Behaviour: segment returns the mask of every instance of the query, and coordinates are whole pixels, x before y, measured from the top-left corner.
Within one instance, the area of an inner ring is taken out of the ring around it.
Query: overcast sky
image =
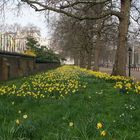
[[[50,37],[49,28],[46,21],[45,22],[44,14],[38,13],[40,12],[35,12],[31,7],[30,9],[28,5],[24,6],[22,6],[22,10],[21,8],[19,16],[17,16],[18,10],[16,10],[12,8],[16,7],[16,3],[13,4],[9,3],[8,8],[6,6],[5,11],[5,19],[6,20],[2,20],[1,16],[0,19],[0,23],[4,22],[10,24],[18,23],[22,25],[23,26],[27,26],[25,25],[31,24],[35,25],[40,28],[41,32],[41,35],[44,37],[48,37],[48,38]],[[133,27],[135,25],[136,28],[138,26],[134,24],[134,25],[130,25]],[[13,10],[11,12],[11,9],[13,9]],[[52,20],[52,17],[51,18]]]
[[[16,9],[16,13],[15,11],[14,13],[15,10],[11,11],[12,10],[6,10],[5,15],[4,21],[1,17],[0,23],[1,22],[2,23],[11,24],[18,23],[22,25],[23,26],[28,25],[26,24],[31,24],[35,25],[41,29],[41,35],[44,37],[48,37],[49,35],[49,31],[47,26],[47,22],[46,22],[43,14],[38,13],[33,10],[34,9],[29,8],[25,7],[27,8],[22,8],[22,11],[21,9],[20,13],[17,17],[17,13],[19,13]]]

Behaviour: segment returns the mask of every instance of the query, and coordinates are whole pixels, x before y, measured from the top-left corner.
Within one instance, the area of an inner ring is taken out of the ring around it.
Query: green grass
[[[0,96],[0,140],[140,140],[140,95],[134,94],[120,94],[117,90],[113,88],[114,83],[104,82],[106,81],[96,79],[93,77],[87,77],[84,81],[88,82],[88,87],[79,92],[75,94],[66,96],[64,99],[54,99],[50,98],[38,99]],[[103,123],[103,128],[99,131],[96,127],[98,122]],[[105,137],[100,136],[100,131],[102,130],[106,130],[107,134]],[[16,119],[22,120],[21,124],[17,125],[15,122]],[[25,113],[29,116],[25,121],[22,117]],[[70,127],[69,124],[70,122],[74,122],[74,126]],[[19,82],[15,80],[10,82],[17,83]],[[21,109],[21,114],[17,113]],[[14,105],[11,104],[14,100]]]

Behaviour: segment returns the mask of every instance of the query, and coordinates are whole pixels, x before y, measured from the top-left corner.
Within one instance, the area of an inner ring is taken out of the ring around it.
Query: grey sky
[[[23,26],[28,25],[26,24],[31,24],[35,25],[41,29],[41,34],[44,38],[45,37],[49,36],[47,24],[47,22],[45,22],[45,19],[43,14],[35,12],[33,9],[29,8],[25,7],[27,8],[22,8],[22,10],[21,10],[19,15],[17,16],[18,11],[14,12],[14,9],[13,12],[10,10],[6,10],[5,15],[5,20],[0,19],[2,20],[0,21],[8,24],[20,23],[18,24],[21,24]]]

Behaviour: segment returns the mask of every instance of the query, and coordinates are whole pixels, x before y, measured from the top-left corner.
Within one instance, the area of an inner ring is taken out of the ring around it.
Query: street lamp
[[[129,78],[131,75],[131,55],[132,51],[131,47],[128,48],[129,58]]]

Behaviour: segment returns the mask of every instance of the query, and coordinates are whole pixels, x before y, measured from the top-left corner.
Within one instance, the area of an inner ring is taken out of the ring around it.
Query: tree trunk
[[[92,49],[86,54],[88,55],[87,58],[87,69],[91,69],[92,56]]]
[[[73,56],[74,60],[74,65],[76,66],[80,65],[78,63],[79,57],[77,53],[77,55],[75,54],[74,58]]]
[[[121,18],[118,20],[120,21],[119,26],[118,44],[118,47],[116,52],[115,61],[115,65],[114,65],[112,74],[115,75],[126,76],[126,71],[127,55],[127,37],[129,25],[130,13],[131,0],[121,0]]]
[[[85,56],[85,52],[86,51],[82,50],[80,52],[80,64],[79,64],[81,68],[85,68],[86,67]]]
[[[94,66],[93,70],[98,71],[99,71],[99,63],[100,53],[101,43],[101,39],[100,41],[101,37],[100,33],[98,33],[97,36],[96,44],[95,48],[94,61]]]

